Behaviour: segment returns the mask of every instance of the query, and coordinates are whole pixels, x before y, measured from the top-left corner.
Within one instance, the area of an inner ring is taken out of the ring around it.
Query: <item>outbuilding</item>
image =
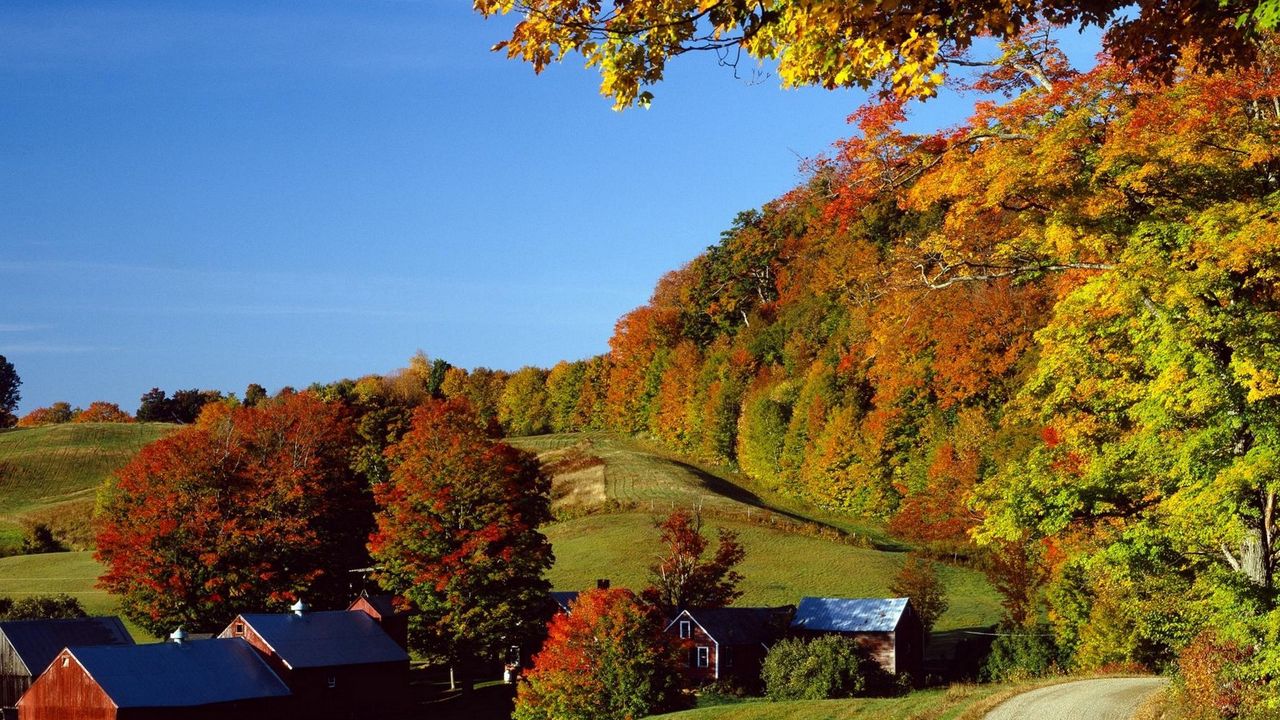
[[[692,609],[683,610],[666,627],[664,631],[687,646],[687,659],[682,669],[686,676],[696,684],[732,679],[748,689],[759,683],[763,660],[771,646],[785,634],[794,606],[776,608],[740,608]]]
[[[293,693],[298,717],[343,719],[372,717],[403,709],[408,697],[409,655],[364,611],[310,611],[299,603],[293,612],[281,614],[246,614],[238,616],[220,635],[224,638],[242,638],[253,646],[284,680]]]
[[[394,640],[404,649],[408,649],[408,638],[409,612],[397,608],[394,596],[383,594],[377,595],[363,594],[348,607],[348,611],[356,611],[363,612],[373,619]]]
[[[90,617],[86,618],[24,620],[0,622],[0,708],[13,708],[38,675],[45,670],[63,648],[70,646],[107,645],[133,645],[133,640],[119,619],[115,617]]]
[[[107,645],[64,648],[16,705],[21,720],[267,720],[286,716],[289,689],[247,642],[237,639],[139,645]]]
[[[923,666],[924,631],[918,615],[907,598],[833,598],[805,597],[800,602],[791,623],[791,631],[802,636],[837,634],[854,638],[886,672],[896,675],[908,673],[918,676]]]

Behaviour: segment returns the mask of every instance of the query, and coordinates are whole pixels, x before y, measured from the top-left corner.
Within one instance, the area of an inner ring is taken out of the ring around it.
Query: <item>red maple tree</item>
[[[368,563],[362,547],[372,520],[366,489],[349,465],[354,436],[345,408],[304,393],[289,395],[253,408],[208,405],[197,422],[145,447],[120,471],[108,493],[97,541],[97,558],[107,567],[98,585],[119,597],[126,616],[158,636],[181,626],[190,631],[213,631],[240,612],[282,609],[303,596],[316,607],[333,606],[345,600],[348,570]]]

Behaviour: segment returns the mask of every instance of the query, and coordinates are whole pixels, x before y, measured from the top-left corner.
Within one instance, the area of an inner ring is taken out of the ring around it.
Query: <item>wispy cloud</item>
[[[100,347],[96,346],[61,344],[34,342],[32,343],[24,343],[0,345],[0,349],[9,354],[37,354],[60,355],[76,355],[90,353],[107,352],[116,351],[120,348]]]

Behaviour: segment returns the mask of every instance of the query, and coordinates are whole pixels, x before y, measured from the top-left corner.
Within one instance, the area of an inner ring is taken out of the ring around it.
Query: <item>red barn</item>
[[[29,620],[0,622],[0,709],[14,707],[19,699],[36,678],[65,647],[96,645],[133,645],[133,640],[119,619],[114,617],[90,617],[86,618]]]
[[[372,595],[364,594],[348,607],[348,611],[356,611],[363,612],[375,620],[384,631],[403,648],[407,650],[409,617],[409,613],[405,611],[396,609],[393,595]]]
[[[722,680],[734,680],[744,687],[753,688],[759,683],[763,660],[770,646],[785,633],[793,606],[776,608],[729,608],[684,610],[663,631],[687,645],[689,654],[683,672],[696,684]]]
[[[291,692],[252,647],[244,640],[208,640],[185,643],[73,647],[62,650],[16,705],[22,720],[270,720],[281,717]]]
[[[886,672],[893,674],[911,673],[918,676],[923,666],[924,630],[919,617],[907,598],[864,598],[860,599],[807,597],[802,599],[791,622],[791,630],[800,635],[839,634],[854,638]]]
[[[334,611],[310,612],[302,608],[286,614],[247,614],[238,616],[220,635],[224,638],[242,638],[255,647],[284,680],[293,693],[297,717],[346,719],[367,717],[403,710],[408,696],[409,655],[367,613],[359,611]]]

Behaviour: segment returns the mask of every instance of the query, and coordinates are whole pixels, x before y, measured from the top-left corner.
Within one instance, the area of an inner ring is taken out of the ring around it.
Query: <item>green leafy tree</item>
[[[509,435],[522,436],[541,434],[548,431],[550,423],[548,408],[547,373],[539,368],[525,367],[516,372],[506,382],[498,404],[498,419]]]
[[[21,397],[19,390],[21,380],[14,367],[4,356],[0,354],[0,429],[12,427],[17,423],[16,409]]]
[[[865,652],[854,639],[837,635],[826,635],[811,639],[789,638],[776,643],[769,651],[762,668],[762,676],[767,696],[773,701],[831,699],[853,697],[867,690],[871,665]]]
[[[26,620],[80,618],[88,616],[78,599],[65,593],[48,595],[30,595],[14,600],[0,596],[0,620]]]
[[[393,468],[390,479],[375,486],[377,531],[371,536],[369,547],[380,568],[379,581],[385,588],[410,600],[419,611],[411,624],[410,643],[419,652],[447,660],[468,675],[481,663],[498,659],[509,646],[529,644],[539,637],[545,625],[550,584],[543,577],[553,560],[550,544],[537,528],[550,519],[549,483],[534,455],[493,440],[486,426],[464,400],[431,400],[416,409],[411,428],[389,452]]]

